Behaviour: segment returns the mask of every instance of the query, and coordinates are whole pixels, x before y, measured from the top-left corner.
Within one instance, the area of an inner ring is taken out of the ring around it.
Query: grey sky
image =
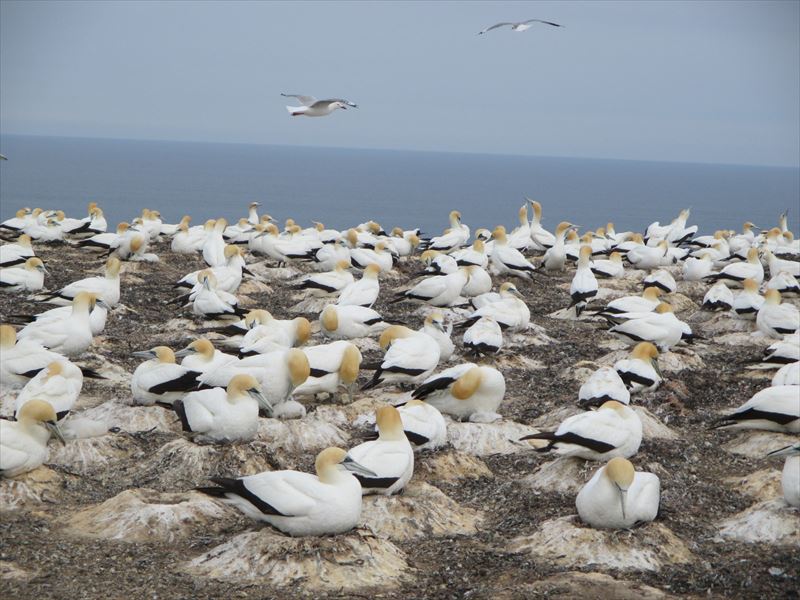
[[[336,146],[784,165],[800,165],[800,2],[585,2],[212,3],[12,2],[0,1],[0,133],[16,133]],[[348,98],[361,107],[318,119],[289,118],[281,91]],[[565,24],[563,29],[539,26],[521,34],[499,29],[479,37],[476,32],[494,22],[537,17]]]

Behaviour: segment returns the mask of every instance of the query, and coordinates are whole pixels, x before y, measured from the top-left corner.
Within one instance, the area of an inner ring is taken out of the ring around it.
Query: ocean
[[[0,152],[9,158],[0,162],[0,218],[7,219],[21,206],[61,208],[71,216],[83,217],[88,201],[95,201],[104,209],[110,228],[139,214],[142,207],[160,210],[166,222],[173,222],[190,213],[194,225],[221,215],[232,221],[246,215],[248,202],[254,201],[281,222],[289,216],[305,227],[314,219],[338,229],[373,219],[385,226],[418,227],[433,235],[447,227],[449,210],[460,209],[464,223],[473,227],[516,226],[516,213],[527,195],[543,204],[543,224],[551,230],[563,219],[592,229],[613,220],[618,230],[643,230],[651,221],[669,222],[684,206],[692,209],[690,223],[709,233],[721,228],[738,229],[747,219],[764,228],[775,225],[780,212],[790,208],[790,222],[797,229],[800,212],[800,169],[791,168],[566,158],[184,142],[70,138],[6,135],[0,136]]]

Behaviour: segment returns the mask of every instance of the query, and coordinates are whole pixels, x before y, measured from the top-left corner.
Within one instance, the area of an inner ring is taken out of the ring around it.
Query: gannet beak
[[[103,300],[99,298],[96,302],[96,305],[107,310],[110,310],[110,306]]]
[[[625,508],[627,495],[627,491],[617,486],[620,493],[620,498],[622,514],[623,519],[626,519],[626,512]]]
[[[175,357],[178,358],[182,358],[190,355],[194,353],[196,351],[192,348],[188,347],[183,349],[176,352],[175,353]]]
[[[66,442],[57,424],[53,422],[46,422],[45,424],[48,430],[60,441],[62,445],[66,445]]]
[[[132,356],[135,357],[149,360],[157,357],[156,353],[150,349],[145,351],[138,351],[132,352]]]
[[[660,369],[657,359],[651,359],[651,363],[655,371],[658,375],[660,377],[663,379],[663,376]]]
[[[377,477],[377,474],[356,462],[349,455],[346,455],[341,464],[345,469],[353,473],[356,473],[368,477]]]
[[[259,391],[254,389],[248,390],[248,394],[258,401],[259,406],[270,413],[274,410],[272,405],[266,397]]]
[[[512,294],[523,300],[524,300],[524,296],[516,289],[513,288],[508,291]]]
[[[795,445],[791,445],[769,452],[766,456],[773,457],[778,457],[790,455],[799,452]]]

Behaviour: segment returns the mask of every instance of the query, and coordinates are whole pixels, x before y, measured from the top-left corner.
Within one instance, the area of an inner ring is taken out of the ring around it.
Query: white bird
[[[341,260],[337,262],[334,270],[320,273],[307,275],[291,287],[296,290],[303,290],[310,295],[316,297],[323,297],[337,294],[354,282],[354,276],[348,269],[350,268],[349,253],[348,260]]]
[[[660,289],[666,293],[674,293],[677,289],[677,284],[673,276],[667,271],[662,268],[647,275],[643,280],[643,285],[644,289],[655,287]]]
[[[17,416],[17,422],[0,419],[0,474],[4,477],[12,477],[35,469],[43,464],[48,455],[47,444],[52,433],[64,444],[64,439],[58,427],[55,410],[50,404],[42,400],[33,399],[24,406]]]
[[[571,301],[568,309],[575,307],[576,317],[579,317],[587,302],[596,296],[598,292],[598,285],[597,280],[591,268],[591,258],[592,250],[590,246],[582,246],[580,250],[580,256],[575,274],[573,277],[570,288]]]
[[[771,452],[767,456],[778,457],[786,456],[786,458],[782,472],[781,484],[784,498],[790,506],[800,507],[800,442],[794,442],[796,443]]]
[[[540,251],[544,251],[555,243],[555,236],[541,225],[542,210],[541,205],[538,201],[527,199],[533,211],[533,216],[529,226],[530,228],[530,235],[533,248]]]
[[[371,389],[384,383],[418,383],[430,375],[439,363],[441,352],[438,342],[426,333],[422,331],[414,331],[404,326],[394,324],[383,331],[379,340],[380,347],[386,352],[380,365],[375,371],[373,378],[362,386],[362,390]]]
[[[592,261],[591,270],[597,277],[606,278],[621,278],[624,274],[624,266],[621,253],[615,251],[610,254],[609,259],[605,260],[601,259]]]
[[[73,301],[70,315],[62,320],[55,320],[35,321],[27,325],[19,332],[17,337],[21,340],[29,340],[37,343],[55,352],[71,357],[82,354],[91,344],[93,340],[90,319],[90,313],[94,308],[96,302],[103,302],[96,299],[95,295],[88,292],[79,292]]]
[[[734,304],[734,297],[732,291],[722,282],[716,282],[706,293],[702,301],[701,308],[713,311],[728,311],[732,309]]]
[[[645,391],[654,391],[659,387],[663,380],[658,364],[659,351],[651,342],[639,342],[631,352],[629,358],[617,360],[614,364],[614,369],[628,388],[634,393]]]
[[[557,227],[555,233],[555,240],[552,246],[546,249],[541,266],[547,271],[563,271],[566,264],[566,259],[565,238],[568,230],[575,226],[568,222],[561,222]]]
[[[246,268],[242,250],[238,247],[233,245],[227,245],[224,250],[224,254],[226,261],[224,265],[195,271],[186,275],[175,284],[175,287],[194,288],[198,283],[199,275],[206,270],[212,272],[217,281],[216,289],[221,290],[232,294],[236,292],[240,285],[244,274],[249,272]]]
[[[771,382],[772,387],[786,385],[800,386],[800,362],[794,362],[782,366],[775,374]]]
[[[627,405],[630,403],[630,393],[622,379],[614,367],[604,366],[594,372],[580,387],[578,397],[578,404],[584,408],[597,407],[611,400]]]
[[[8,321],[18,324],[26,324],[34,322],[53,321],[61,321],[69,317],[72,310],[72,306],[60,306],[42,312],[35,315],[8,315]],[[96,303],[90,313],[90,326],[93,336],[98,335],[103,332],[106,324],[108,313],[108,307],[103,303]]]
[[[510,26],[511,30],[517,32],[521,32],[531,28],[534,23],[540,23],[556,27],[563,27],[563,25],[538,19],[530,19],[522,22],[502,22],[488,27],[478,32],[478,35],[482,35],[492,30],[506,26]]]
[[[65,359],[63,355],[46,349],[37,342],[32,340],[17,340],[17,333],[12,326],[4,324],[0,326],[0,387],[13,389],[22,387],[33,377],[53,362]]]
[[[800,360],[800,343],[797,332],[794,335],[786,336],[782,339],[772,344],[764,350],[764,357],[759,361],[763,364],[776,365],[781,365],[791,363]]]
[[[699,258],[695,257],[689,257],[684,261],[682,269],[683,281],[700,281],[705,277],[711,274],[713,266],[713,262],[708,252],[703,252]]]
[[[391,253],[386,249],[386,245],[382,242],[375,243],[374,249],[366,248],[355,248],[350,251],[350,258],[352,265],[358,268],[364,269],[371,264],[375,264],[383,272],[388,272],[392,270],[394,263],[394,259]]]
[[[135,351],[132,356],[145,359],[135,370],[132,376],[130,385],[133,399],[137,404],[148,406],[155,404],[167,405],[171,406],[175,400],[181,399],[185,395],[187,390],[197,387],[199,383],[197,378],[202,374],[177,364],[175,354],[170,348],[163,346],[158,346],[146,351]]]
[[[433,237],[427,245],[427,249],[435,250],[447,253],[460,248],[466,244],[470,234],[469,227],[461,223],[461,214],[457,211],[451,211],[449,215],[450,224],[450,228],[441,235]]]
[[[64,419],[70,412],[78,398],[83,385],[83,374],[77,366],[67,360],[63,359],[51,363],[25,384],[15,401],[15,413],[18,417],[21,409],[24,405],[34,399],[46,401],[54,408],[58,421]]]
[[[463,339],[464,347],[476,354],[496,354],[503,347],[503,339],[502,330],[500,326],[494,318],[490,316],[485,316],[480,318],[476,321],[464,332]]]
[[[784,260],[779,258],[768,248],[763,251],[772,277],[781,272],[786,272],[790,274],[794,277],[800,277],[800,262],[789,260]]]
[[[536,269],[522,254],[519,250],[510,245],[507,237],[505,227],[501,226],[497,226],[492,233],[492,238],[494,241],[490,255],[490,263],[499,275],[503,275],[508,274],[529,279],[531,278]]]
[[[413,399],[398,407],[404,431],[415,452],[426,450],[433,450],[446,444],[447,437],[447,424],[440,411],[432,405],[423,401]]]
[[[641,296],[625,296],[611,301],[604,307],[595,313],[600,316],[627,313],[647,312],[655,310],[660,303],[659,297],[663,292],[660,288],[654,287],[645,288]]]
[[[398,302],[406,300],[418,300],[434,306],[441,307],[452,306],[457,302],[465,285],[469,280],[468,268],[460,267],[453,273],[445,275],[437,275],[423,279],[410,289],[396,293],[392,302]]]
[[[201,338],[193,341],[184,348],[174,353],[176,358],[182,358],[181,366],[188,370],[200,373],[209,373],[230,365],[237,362],[237,357],[222,352],[216,349],[210,340]],[[186,390],[194,389],[196,384],[192,385],[192,381],[188,380]]]
[[[626,313],[604,316],[612,324],[608,331],[619,338],[629,342],[649,341],[656,345],[661,351],[666,351],[684,340],[690,341],[693,336],[690,326],[677,318],[672,311],[672,307],[667,303],[662,303],[657,306],[655,311],[646,313]]]
[[[466,272],[467,276],[467,281],[461,291],[461,295],[465,298],[470,298],[481,295],[490,291],[492,287],[492,279],[489,273],[481,267],[474,265],[462,267]]]
[[[758,312],[763,305],[764,299],[759,293],[759,286],[754,279],[746,279],[742,282],[743,290],[734,297],[733,310],[739,318],[750,320],[755,320]]]
[[[350,254],[350,250],[344,239],[340,239],[333,243],[326,243],[320,248],[311,252],[310,257],[315,263],[315,269],[322,271],[329,271],[334,270],[338,262],[346,262],[348,266],[351,266]]]
[[[78,242],[77,246],[81,248],[88,248],[93,249],[97,248],[109,251],[113,251],[120,247],[123,240],[127,238],[130,225],[128,222],[120,222],[117,226],[115,233],[100,233]]]
[[[286,320],[276,319],[267,311],[260,309],[249,313],[257,316],[258,322],[252,324],[249,330],[242,339],[240,345],[240,356],[251,356],[303,345],[309,338],[311,334],[311,324],[304,316]]]
[[[785,271],[781,271],[769,279],[766,288],[769,289],[776,289],[783,295],[800,295],[800,284],[794,276]]]
[[[475,239],[472,246],[455,251],[450,255],[441,255],[451,257],[456,260],[456,266],[477,266],[483,269],[487,268],[489,261],[489,257],[487,253],[485,241],[481,239]]]
[[[371,308],[378,298],[380,289],[378,278],[381,268],[379,265],[373,263],[366,266],[360,279],[349,284],[342,289],[336,302],[336,304],[341,306],[350,305],[362,306]]]
[[[779,338],[784,335],[792,334],[800,329],[800,314],[797,308],[791,304],[782,302],[781,294],[776,290],[768,290],[765,295],[764,302],[757,314],[756,319],[756,323],[759,330],[767,336],[773,338]]]
[[[327,116],[337,109],[341,109],[345,110],[349,107],[357,108],[357,105],[345,99],[330,99],[318,100],[312,96],[280,93],[284,97],[296,98],[303,105],[299,107],[285,106],[291,116],[297,116],[318,117]]]
[[[509,246],[518,250],[523,251],[527,249],[532,245],[530,225],[528,218],[528,201],[518,210],[518,215],[519,225],[510,232],[507,237]]]
[[[576,499],[576,507],[582,521],[594,528],[605,529],[628,529],[638,524],[652,521],[657,517],[660,501],[660,481],[657,475],[645,472],[636,472],[632,463],[621,457],[615,457],[597,471],[580,491]]]
[[[747,254],[747,261],[731,264],[723,268],[719,273],[709,275],[703,278],[706,281],[711,282],[722,281],[731,286],[739,286],[746,279],[753,279],[760,285],[764,279],[764,271],[757,248],[751,248]]]
[[[255,378],[248,375],[238,375],[231,380],[226,389],[214,388],[192,392],[173,402],[173,408],[180,419],[183,430],[195,441],[201,442],[224,443],[254,439],[258,429],[258,413],[260,407],[270,411],[272,407],[261,392],[261,386]]]
[[[426,316],[422,327],[419,331],[425,333],[434,339],[440,347],[440,362],[445,362],[449,360],[455,351],[455,346],[451,339],[452,327],[452,323],[446,326],[444,314],[438,310],[434,310]]]
[[[294,537],[332,535],[344,533],[357,526],[361,518],[362,488],[354,474],[375,477],[375,473],[355,462],[344,450],[337,448],[327,448],[318,454],[315,463],[316,475],[291,470],[269,471],[236,479],[216,478],[210,480],[220,487],[204,487],[197,490],[233,506],[252,519],[268,523],[277,529]]]
[[[302,349],[308,359],[309,367],[309,375],[305,382],[296,387],[294,391],[294,395],[305,396],[326,393],[333,395],[343,392],[349,399],[353,397],[362,359],[362,355],[355,345],[347,341],[342,340],[326,344],[306,347]]]
[[[503,330],[508,329],[512,331],[523,331],[528,328],[530,321],[530,311],[522,296],[513,283],[506,282],[501,285],[499,292],[500,299],[496,301],[485,304],[470,315],[464,323],[467,327],[472,325],[484,316],[492,317],[500,326]]]
[[[490,422],[499,418],[497,410],[504,397],[506,388],[505,380],[501,372],[491,367],[477,365],[473,363],[464,363],[447,369],[427,378],[412,394],[412,398],[426,401],[443,413],[448,414],[462,420],[468,419],[477,422]]]
[[[800,433],[800,402],[798,402],[798,387],[793,385],[782,385],[769,387],[756,393],[745,403],[730,413],[716,420],[715,427],[722,427],[734,429],[755,429],[791,433]]]
[[[370,308],[355,306],[344,306],[328,305],[322,312],[319,318],[322,334],[326,337],[333,339],[352,339],[364,337],[372,334],[376,331],[385,326],[383,319],[380,314]]]
[[[627,252],[627,258],[633,267],[639,269],[647,270],[674,263],[676,261],[668,256],[669,245],[667,241],[661,241],[654,247],[643,245],[638,245]]]
[[[365,442],[350,449],[348,453],[355,461],[373,472],[373,476],[355,474],[361,485],[363,495],[374,494],[391,495],[400,492],[412,477],[414,466],[414,451],[405,433],[400,413],[394,406],[384,406],[376,410],[376,421],[379,439]]]
[[[192,313],[202,318],[211,320],[242,317],[247,312],[238,307],[238,299],[230,293],[216,288],[216,278],[211,270],[204,270],[198,276],[198,283],[189,296],[191,304]]]
[[[630,407],[615,401],[607,401],[596,411],[585,412],[565,419],[555,432],[543,432],[524,436],[521,440],[535,439],[549,441],[548,445],[537,449],[538,453],[553,450],[562,455],[579,457],[589,460],[605,460],[619,456],[626,458],[633,456],[638,451],[642,438],[642,423],[638,416]]]
[[[214,221],[214,228],[207,234],[202,247],[202,255],[204,260],[208,266],[213,267],[221,266],[225,264],[226,260],[224,253],[226,244],[223,235],[223,233],[227,226],[227,221],[223,218]]]
[[[36,292],[42,289],[44,282],[44,276],[47,271],[41,259],[37,257],[30,257],[23,264],[16,266],[0,268],[0,291],[7,292]]]
[[[121,264],[118,258],[110,257],[106,263],[104,277],[90,277],[76,281],[55,292],[45,294],[41,297],[42,301],[63,306],[70,305],[75,297],[81,292],[88,292],[93,293],[109,307],[114,308],[120,301],[120,279],[119,275]]]
[[[31,238],[23,233],[17,239],[15,243],[11,243],[0,246],[0,268],[10,267],[24,263],[29,258],[34,257],[34,252],[31,243]]]

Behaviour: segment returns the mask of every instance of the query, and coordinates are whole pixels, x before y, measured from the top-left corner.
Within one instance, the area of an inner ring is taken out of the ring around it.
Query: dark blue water
[[[195,224],[220,215],[231,220],[245,215],[248,202],[258,200],[264,210],[280,220],[291,217],[303,225],[315,219],[338,229],[374,218],[384,226],[421,227],[428,233],[446,228],[448,211],[458,208],[469,226],[516,225],[516,212],[527,194],[544,205],[544,224],[550,228],[564,219],[592,228],[613,220],[618,230],[641,229],[654,220],[669,221],[684,207],[692,207],[691,221],[707,232],[720,228],[739,229],[746,219],[762,227],[774,225],[779,213],[790,207],[791,223],[798,224],[800,189],[800,169],[629,161],[246,145],[35,137],[3,135],[0,139],[0,151],[10,159],[0,162],[0,217],[5,220],[20,206],[63,208],[69,215],[84,216],[87,202],[96,200],[105,211],[110,226],[136,216],[143,207],[160,210],[165,220],[174,221],[189,213]]]

